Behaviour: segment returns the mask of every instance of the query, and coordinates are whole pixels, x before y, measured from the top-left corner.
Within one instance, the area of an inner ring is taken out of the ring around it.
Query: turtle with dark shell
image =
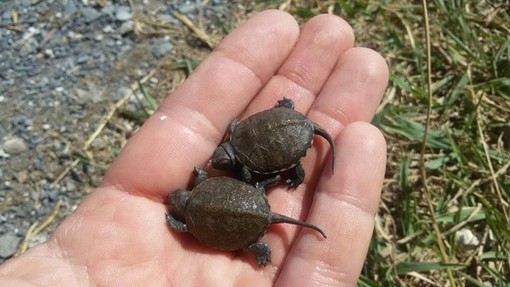
[[[217,147],[210,160],[212,166],[217,169],[232,169],[240,166],[243,180],[250,182],[252,178],[252,172],[259,174],[275,174],[289,170],[289,175],[286,181],[289,187],[296,187],[304,181],[305,173],[300,161],[306,154],[308,149],[312,146],[314,135],[322,136],[330,143],[332,151],[332,170],[334,170],[335,150],[333,139],[325,129],[313,122],[304,115],[294,110],[294,104],[291,99],[283,98],[275,107],[255,114],[241,121],[237,120],[232,121],[229,127],[229,140]]]
[[[213,248],[223,250],[247,250],[255,255],[259,265],[265,265],[271,261],[271,249],[267,244],[258,240],[264,235],[271,224],[280,223],[289,223],[317,230],[325,238],[327,237],[322,230],[317,227],[286,216],[272,212],[264,191],[266,186],[276,183],[282,179],[279,175],[259,183],[254,186],[243,181],[228,177],[216,177],[208,178],[204,170],[195,168],[194,173],[196,177],[195,187],[191,190],[179,189],[168,195],[168,202],[171,213],[166,215],[166,219],[171,228],[180,232],[189,232],[199,241]]]

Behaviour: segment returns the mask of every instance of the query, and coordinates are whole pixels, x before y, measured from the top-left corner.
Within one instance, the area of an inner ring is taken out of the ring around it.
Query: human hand
[[[388,81],[388,68],[380,55],[370,49],[353,47],[354,37],[350,25],[336,16],[322,15],[312,18],[300,30],[293,17],[280,11],[271,10],[259,13],[227,36],[215,50],[165,102],[132,138],[107,173],[102,184],[57,229],[49,240],[0,266],[0,285],[101,286],[252,286],[286,285],[293,286],[356,285],[371,237],[384,173],[386,156],[385,142],[380,132],[368,123],[374,114]],[[253,257],[245,252],[228,252],[213,250],[197,242],[191,235],[174,232],[165,222],[166,206],[164,200],[170,191],[188,186],[194,166],[204,166],[221,140],[230,121],[237,117],[241,118],[271,107],[284,96],[292,98],[298,110],[323,127],[335,138],[337,153],[334,175],[325,165],[329,165],[328,143],[318,139],[302,163],[306,172],[305,181],[295,190],[288,190],[284,185],[271,188],[267,193],[273,211],[317,225],[327,233],[328,239],[322,239],[311,231],[291,225],[272,225],[262,240],[272,247],[272,263],[258,268]]]

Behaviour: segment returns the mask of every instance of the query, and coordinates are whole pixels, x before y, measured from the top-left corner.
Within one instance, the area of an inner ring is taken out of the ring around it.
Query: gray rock
[[[132,31],[133,31],[134,27],[134,22],[130,20],[128,21],[123,22],[118,31],[121,35],[124,35]]]
[[[105,25],[107,26],[103,27],[102,31],[105,33],[110,34],[108,33],[113,33],[114,31],[114,30],[111,25]]]
[[[178,8],[179,11],[183,14],[189,14],[196,11],[197,7],[195,3],[194,3],[186,2],[188,3],[181,4]],[[187,15],[190,16],[192,15]]]
[[[132,15],[130,9],[130,7],[126,6],[118,6],[115,12],[115,18],[120,21],[127,21],[132,19]]]
[[[90,60],[90,56],[86,54],[84,54],[79,56],[75,59],[75,63],[78,64],[83,64]]]
[[[13,129],[23,131],[30,130],[32,126],[33,122],[32,119],[31,119],[24,115],[16,115],[12,120]]]
[[[6,137],[4,136],[8,133],[7,132],[3,125],[0,122],[0,139]],[[2,101],[1,102],[2,96],[0,96],[0,104]]]
[[[51,202],[56,202],[58,199],[60,194],[60,190],[58,189],[52,189],[50,192],[49,190],[48,197]]]
[[[0,237],[0,257],[7,258],[12,256],[17,250],[19,244],[21,240],[21,238],[12,233],[7,233],[1,236]]]
[[[82,9],[82,14],[85,19],[85,21],[86,23],[90,23],[102,16],[102,13],[95,9],[90,7],[86,7]]]
[[[26,56],[36,51],[39,45],[39,43],[35,38],[31,37],[32,38],[28,38],[23,44],[21,48],[20,53],[22,56]]]
[[[173,50],[173,46],[169,39],[162,38],[154,43],[151,47],[151,52],[155,58],[161,58],[168,54],[169,52]]]
[[[3,21],[7,22],[11,20],[12,14],[11,16],[12,11],[10,10],[5,10],[7,11],[3,11],[1,17]]]
[[[7,153],[11,155],[15,155],[20,154],[26,151],[27,151],[28,148],[23,139],[17,137],[13,137],[6,140],[3,144],[3,150]]]
[[[67,181],[65,184],[66,188],[68,192],[71,192],[76,190],[76,185],[75,183],[71,181]]]
[[[73,15],[77,10],[78,9],[76,5],[74,0],[65,0],[63,1],[64,11],[64,15],[68,17]]]
[[[165,22],[167,22],[175,24],[179,23],[179,20],[174,17],[173,15],[168,14],[164,14],[159,16],[159,19]]]
[[[48,58],[54,58],[55,56],[53,50],[49,49],[45,49],[43,52],[44,56]]]
[[[111,16],[113,19],[115,11],[115,6],[110,4],[107,4],[101,11],[103,14]]]
[[[33,3],[32,2],[31,0],[24,0],[20,1],[22,6],[28,7],[29,6]]]

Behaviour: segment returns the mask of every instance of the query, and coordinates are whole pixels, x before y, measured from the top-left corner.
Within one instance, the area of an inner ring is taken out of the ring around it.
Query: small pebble
[[[133,31],[134,27],[134,22],[130,20],[129,21],[123,22],[119,29],[119,33],[122,35],[124,35],[132,31]]]
[[[86,24],[87,23],[91,23],[96,20],[103,15],[102,14],[102,13],[95,9],[90,7],[86,7],[82,9],[82,14],[85,19]]]
[[[109,25],[105,26],[102,30],[103,32],[108,34],[109,33],[115,32],[114,31],[114,30],[111,25]]]
[[[51,190],[48,194],[48,197],[51,202],[56,202],[58,200],[60,193],[61,192],[57,189],[55,189]]]
[[[21,240],[22,239],[14,234],[14,233],[10,232],[0,236],[0,257],[7,258],[11,257],[17,250],[19,244]]]
[[[173,50],[173,46],[171,42],[164,38],[159,40],[158,40],[153,44],[151,48],[151,52],[155,58],[161,58],[165,56]]]
[[[130,20],[132,19],[132,15],[130,9],[130,7],[126,6],[121,6],[116,9],[115,14],[116,19],[120,21],[125,21]]]
[[[14,138],[7,139],[3,144],[3,150],[8,154],[13,155],[17,155],[27,151],[28,148],[23,139],[16,137],[12,137]]]
[[[466,247],[468,249],[473,249],[477,247],[480,243],[478,239],[473,233],[470,229],[464,228],[455,233],[455,239],[459,245]]]
[[[45,49],[44,52],[45,57],[50,58],[54,58],[54,56],[55,56],[53,51],[50,49]]]

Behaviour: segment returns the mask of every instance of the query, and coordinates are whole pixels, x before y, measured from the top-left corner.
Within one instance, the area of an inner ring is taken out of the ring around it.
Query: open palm
[[[315,16],[300,28],[292,17],[281,11],[271,10],[257,14],[239,28],[230,33],[179,89],[169,96],[159,109],[132,138],[109,170],[101,186],[88,197],[58,228],[49,241],[0,266],[0,285],[7,283],[59,286],[245,286],[289,285],[294,286],[355,285],[365,258],[373,227],[384,171],[386,157],[385,142],[379,131],[368,123],[373,116],[387,83],[388,73],[385,61],[371,49],[353,47],[354,35],[349,25],[338,17],[327,15]],[[323,127],[335,138],[337,153],[334,175],[331,171],[328,143],[318,138],[302,163],[306,173],[305,181],[295,190],[289,190],[283,185],[269,189],[268,196],[273,211],[306,221],[322,228],[329,237],[325,240],[312,231],[291,225],[272,225],[262,240],[272,247],[272,263],[260,268],[251,254],[244,252],[227,252],[210,249],[197,242],[191,235],[174,232],[165,223],[165,199],[167,194],[175,189],[188,187],[194,166],[204,167],[225,133],[229,122],[269,108],[285,96],[293,99],[298,110]]]

